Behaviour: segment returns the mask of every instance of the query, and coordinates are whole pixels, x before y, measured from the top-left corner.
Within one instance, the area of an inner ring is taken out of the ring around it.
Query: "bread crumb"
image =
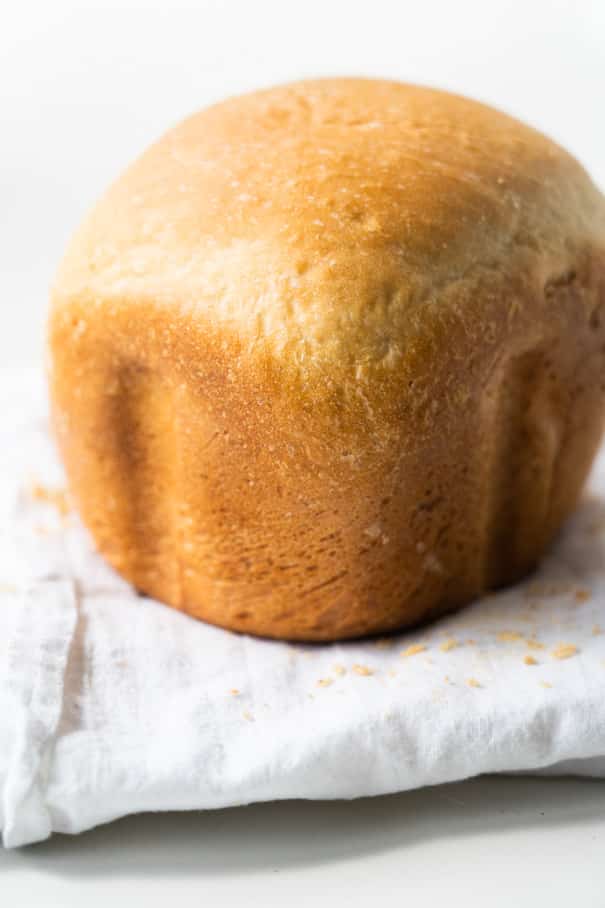
[[[390,648],[393,644],[393,640],[390,638],[382,638],[375,640],[373,644],[375,648],[380,649],[386,649]]]
[[[502,631],[497,634],[497,639],[502,642],[508,642],[517,641],[522,639],[522,634],[518,632],[514,631]]]
[[[591,592],[586,589],[580,588],[575,591],[574,596],[576,602],[581,603],[588,601],[591,597]]]
[[[467,645],[474,646],[476,645],[476,640],[473,638],[468,638],[465,642]]]
[[[397,672],[394,670],[389,670],[387,674],[389,675],[387,676],[392,678],[397,676]]]
[[[233,688],[229,690],[230,695],[231,695],[235,697],[240,695],[240,693],[239,689]]]
[[[552,684],[548,682],[544,681],[540,681],[540,686],[544,687],[545,688],[552,688]]]
[[[447,652],[457,647],[458,646],[458,642],[455,638],[451,638],[444,641],[440,646],[440,650],[443,652]]]
[[[528,648],[535,650],[542,650],[546,647],[542,643],[534,639],[526,639],[526,644]]]
[[[374,674],[373,670],[364,665],[358,664],[354,664],[352,668],[353,672],[361,676],[370,676]]]
[[[334,664],[333,669],[334,673],[339,676],[342,676],[346,674],[346,669],[343,665],[339,664]]]
[[[537,665],[538,663],[536,659],[532,656],[527,654],[524,658],[524,663],[527,665]]]
[[[570,593],[573,588],[568,584],[544,583],[538,581],[527,586],[524,593],[525,598],[531,598],[534,596],[540,598],[556,597]]]
[[[242,717],[247,721],[253,722],[254,718],[251,713],[247,710],[246,710],[242,713]]]
[[[71,511],[71,507],[67,491],[63,489],[53,489],[36,482],[29,487],[29,495],[32,500],[51,505],[57,510],[63,518]]]
[[[473,677],[469,678],[467,681],[468,686],[475,688],[479,688],[482,686],[481,685],[478,680]]]
[[[405,649],[401,653],[401,657],[407,657],[415,655],[422,652],[426,651],[427,647],[425,644],[412,644]]]
[[[601,635],[604,632],[599,624],[595,624],[592,629],[592,635],[595,636]]]
[[[565,644],[561,643],[552,651],[552,655],[555,659],[564,660],[572,657],[578,653],[578,648],[572,644]]]
[[[317,682],[317,686],[323,687],[327,687],[331,685],[333,683],[333,679],[328,677],[327,678],[323,678],[318,680]]]

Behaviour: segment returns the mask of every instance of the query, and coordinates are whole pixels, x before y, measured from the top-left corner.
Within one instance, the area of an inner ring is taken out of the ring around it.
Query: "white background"
[[[17,0],[0,13],[0,297],[3,309],[0,358],[4,361],[37,354],[49,282],[67,240],[84,213],[113,178],[159,134],[188,113],[225,95],[303,76],[346,74],[385,76],[431,84],[474,96],[500,107],[546,131],[578,156],[605,187],[605,0],[535,0],[466,2],[425,0],[239,0],[190,3],[68,3],[57,0]]]
[[[468,94],[507,110],[553,136],[581,159],[601,186],[605,187],[605,1],[601,0],[502,2],[347,0],[248,0],[190,3],[69,3],[54,0],[4,7],[0,19],[0,363],[39,362],[48,285],[68,237],[88,207],[120,170],[164,129],[193,110],[226,95],[304,76],[347,74],[385,76],[426,83]],[[415,905],[559,906],[573,901],[584,908],[605,906],[605,786],[594,782],[487,780],[349,805],[268,805],[207,815],[134,818],[70,841],[60,838],[21,854],[0,854],[0,888],[3,904],[36,905],[107,904],[162,904],[170,897],[178,904],[239,905],[262,898],[264,905],[361,905],[412,898]]]

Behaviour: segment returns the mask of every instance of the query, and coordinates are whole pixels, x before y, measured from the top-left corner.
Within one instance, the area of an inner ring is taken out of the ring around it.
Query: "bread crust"
[[[550,140],[496,111],[452,95],[407,85],[367,80],[321,80],[285,86],[228,101],[195,115],[163,137],[115,183],[77,232],[62,264],[53,292],[49,330],[51,396],[55,429],[75,499],[100,551],[137,588],[199,618],[235,630],[282,638],[328,640],[389,631],[442,613],[531,570],[575,504],[600,439],[605,411],[605,204],[580,165]]]

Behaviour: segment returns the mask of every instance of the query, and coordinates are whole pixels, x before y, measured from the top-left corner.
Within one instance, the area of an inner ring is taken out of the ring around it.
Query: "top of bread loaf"
[[[569,268],[579,249],[605,244],[605,210],[602,197],[578,163],[552,141],[509,117],[483,105],[439,91],[398,83],[358,79],[305,81],[239,97],[197,113],[167,133],[124,173],[90,214],[74,238],[61,267],[54,291],[55,306],[69,299],[153,302],[159,306],[174,306],[237,337],[247,350],[262,349],[286,359],[304,373],[310,366],[362,370],[366,364],[392,370],[427,307],[442,305],[443,289],[478,279],[477,275],[513,276],[521,270],[539,285]],[[467,291],[465,319],[480,318]]]

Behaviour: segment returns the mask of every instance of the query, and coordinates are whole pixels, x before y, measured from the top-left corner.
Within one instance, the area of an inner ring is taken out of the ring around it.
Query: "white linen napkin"
[[[590,490],[556,546],[535,576],[425,628],[385,640],[318,646],[292,645],[241,636],[204,625],[150,600],[139,597],[102,562],[74,514],[65,513],[64,480],[49,436],[43,383],[37,374],[0,374],[0,587],[0,823],[6,848],[41,840],[55,831],[75,833],[136,811],[212,808],[285,798],[349,798],[393,792],[489,772],[540,771],[605,776],[605,452],[593,471]]]

